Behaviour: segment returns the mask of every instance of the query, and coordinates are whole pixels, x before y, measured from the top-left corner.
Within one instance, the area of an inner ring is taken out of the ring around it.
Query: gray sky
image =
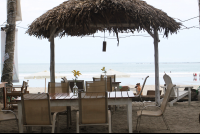
[[[154,52],[153,39],[150,37],[143,37],[131,36],[133,37],[120,38],[120,43],[118,48],[117,45],[117,39],[106,39],[107,43],[107,52],[102,52],[102,46],[104,39],[98,37],[94,38],[90,37],[63,37],[62,39],[58,38],[55,39],[55,57],[56,63],[102,63],[137,62],[154,62]],[[169,38],[163,38],[161,34],[160,38],[161,42],[159,44],[159,62],[199,62],[200,48],[199,35],[200,37],[200,31],[198,28],[192,29],[180,30],[177,34],[169,35]],[[40,40],[35,37],[25,34],[26,29],[18,28],[19,31],[18,36],[18,59],[19,63],[50,63],[50,44],[47,39]],[[170,16],[182,20],[186,20],[195,17],[199,15],[198,6],[197,0],[146,0],[148,4],[149,4],[165,12]],[[22,18],[22,22],[17,22],[18,26],[27,28],[29,24],[37,18],[48,10],[60,4],[66,0],[21,0]],[[0,12],[1,10],[0,25],[1,25],[5,22],[7,18],[6,13],[6,0],[0,0]],[[199,27],[199,22],[198,18],[187,21],[182,24],[188,27],[195,26]],[[99,32],[94,36],[99,36],[103,37],[105,34]],[[140,33],[135,33],[135,35],[149,35],[145,32]],[[120,37],[128,36],[133,34],[119,34],[119,38]],[[113,38],[113,34],[109,35],[107,32],[106,35],[108,37]]]

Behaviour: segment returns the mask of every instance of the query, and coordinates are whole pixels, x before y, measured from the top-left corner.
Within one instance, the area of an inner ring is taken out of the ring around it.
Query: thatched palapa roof
[[[140,0],[71,0],[64,2],[58,6],[48,11],[31,23],[27,32],[31,36],[35,36],[39,38],[49,38],[51,33],[50,31],[52,27],[56,28],[56,36],[62,37],[66,35],[77,36],[81,36],[95,34],[98,30],[102,31],[105,30],[109,30],[109,32],[121,33],[126,32],[132,32],[136,31],[145,30],[152,32],[155,28],[160,31],[164,31],[164,34],[167,38],[169,33],[176,33],[179,28],[180,30],[180,23],[176,22],[173,18],[169,17],[166,13],[148,4],[144,1]]]

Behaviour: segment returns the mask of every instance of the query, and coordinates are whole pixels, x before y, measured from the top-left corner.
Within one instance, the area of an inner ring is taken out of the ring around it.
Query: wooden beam
[[[50,43],[50,82],[55,82],[55,49],[54,38],[54,34],[56,30],[56,28],[52,27],[51,30],[51,35],[49,39]]]
[[[155,101],[157,106],[160,106],[160,92],[159,88],[160,90],[159,75],[159,59],[158,44],[159,41],[158,32],[156,28],[154,30],[154,48],[155,56],[154,54],[155,62]]]

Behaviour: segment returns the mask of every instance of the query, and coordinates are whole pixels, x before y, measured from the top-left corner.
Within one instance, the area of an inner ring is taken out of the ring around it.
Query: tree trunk
[[[7,22],[9,25],[7,26],[6,35],[6,39],[5,54],[4,58],[5,60],[4,62],[2,75],[1,80],[3,82],[8,82],[7,85],[7,86],[11,86],[12,85],[13,75],[13,70],[14,56],[15,40],[15,30],[16,20],[15,22],[16,16],[16,0],[8,0],[7,3]]]
[[[159,77],[159,60],[158,47],[158,43],[159,41],[158,32],[156,28],[154,30],[154,47],[155,57],[154,55],[155,61],[155,101],[157,106],[160,106],[160,92],[159,88],[160,90]]]

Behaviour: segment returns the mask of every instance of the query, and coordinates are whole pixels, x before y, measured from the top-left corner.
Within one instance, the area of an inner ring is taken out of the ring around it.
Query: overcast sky
[[[117,45],[117,39],[106,39],[107,43],[107,52],[102,52],[102,46],[104,39],[98,37],[94,38],[88,37],[63,37],[62,39],[58,38],[55,39],[55,57],[56,63],[102,63],[137,62],[154,62],[154,48],[153,41],[152,37],[143,37],[131,36],[133,37],[120,38],[120,43],[118,48]],[[159,44],[159,62],[199,62],[200,56],[200,29],[196,28],[197,29],[191,29],[181,30],[176,34],[170,35],[168,39],[161,36],[160,37],[161,42]],[[19,32],[18,35],[18,59],[19,63],[50,63],[50,44],[47,39],[40,40],[33,36],[25,34],[26,29],[20,28],[18,27]],[[148,4],[149,4],[167,13],[170,17],[177,18],[181,20],[187,20],[187,19],[199,16],[198,4],[197,0],[146,0]],[[17,22],[18,26],[26,28],[38,17],[44,13],[48,10],[60,4],[66,0],[21,0],[22,22]],[[0,25],[1,25],[7,20],[6,11],[6,0],[0,0],[0,12],[1,10]],[[198,18],[187,21],[182,24],[188,27],[195,26],[199,27],[199,22]],[[137,35],[149,35],[145,32],[140,33],[134,33]],[[133,34],[120,34],[119,37],[129,36]],[[103,37],[105,35],[102,33],[98,33],[94,35]],[[105,36],[109,36],[107,32]],[[114,37],[112,33],[110,37]]]

